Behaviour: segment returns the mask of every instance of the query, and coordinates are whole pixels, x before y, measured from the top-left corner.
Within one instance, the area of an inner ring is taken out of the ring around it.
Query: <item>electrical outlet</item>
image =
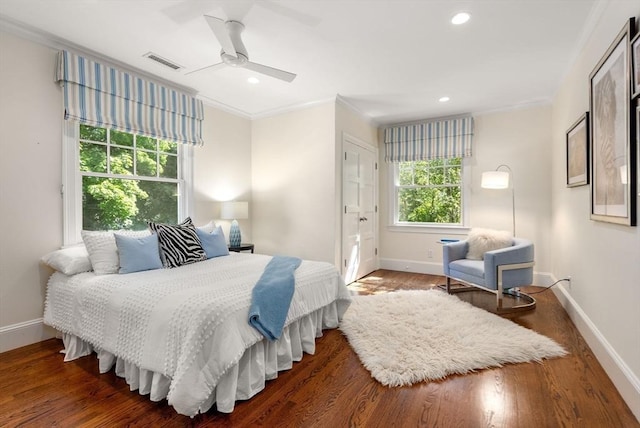
[[[571,279],[572,279],[570,275],[567,275],[566,277],[561,280],[562,282],[563,280],[566,285],[564,286],[568,289],[570,289],[572,288],[572,284]]]
[[[428,255],[428,258],[433,258],[433,252],[430,248],[428,251],[427,257]]]

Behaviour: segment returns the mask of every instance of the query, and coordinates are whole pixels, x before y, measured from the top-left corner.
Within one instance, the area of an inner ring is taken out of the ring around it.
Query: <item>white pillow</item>
[[[42,257],[41,261],[56,270],[66,275],[74,275],[79,273],[91,271],[92,267],[87,250],[84,245],[77,245],[53,251]]]
[[[113,274],[118,273],[119,269],[119,260],[116,243],[114,235],[114,231],[86,231],[82,230],[81,234],[88,253],[91,264],[96,275]],[[136,231],[122,230],[117,232],[118,234],[136,238],[148,236],[152,233],[148,230]]]
[[[214,220],[212,220],[210,221],[206,225],[200,226],[199,226],[196,228],[206,233],[213,233],[216,228],[216,224]]]
[[[510,233],[506,231],[501,231],[476,228],[471,230],[467,238],[468,250],[466,257],[467,259],[478,260],[483,260],[486,252],[508,247],[513,245],[513,239]]]

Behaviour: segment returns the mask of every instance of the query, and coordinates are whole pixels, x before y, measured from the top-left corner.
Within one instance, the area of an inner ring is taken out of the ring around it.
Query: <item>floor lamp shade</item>
[[[512,203],[512,213],[513,235],[515,238],[516,234],[515,209],[515,189],[513,181],[513,173],[510,167],[506,165],[500,165],[493,171],[482,172],[481,186],[482,188],[491,189],[508,189],[511,181]],[[500,171],[500,168],[504,168],[508,171]]]
[[[248,202],[223,202],[221,208],[221,218],[223,219],[232,220],[229,235],[229,245],[232,247],[239,247],[241,244],[241,233],[237,219],[248,219]]]
[[[483,172],[482,176],[481,187],[488,189],[504,189],[508,188],[509,184],[509,173],[502,171],[486,171],[488,172]]]

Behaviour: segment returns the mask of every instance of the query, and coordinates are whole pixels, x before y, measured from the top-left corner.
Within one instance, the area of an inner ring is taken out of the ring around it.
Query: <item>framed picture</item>
[[[589,113],[585,112],[571,127],[566,134],[566,151],[567,187],[574,187],[589,184],[589,170],[588,157],[589,149],[588,145],[589,139]]]
[[[632,59],[632,77],[633,98],[639,97],[640,93],[640,31],[634,38],[631,43]]]
[[[636,196],[630,190],[635,187],[636,167],[635,114],[631,99],[630,39],[635,32],[635,18],[630,18],[590,75],[590,137],[591,219],[632,226],[636,226]]]

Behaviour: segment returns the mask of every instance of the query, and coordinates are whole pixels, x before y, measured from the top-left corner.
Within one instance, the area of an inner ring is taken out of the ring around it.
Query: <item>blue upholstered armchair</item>
[[[503,293],[513,288],[532,284],[533,278],[534,252],[534,246],[532,242],[526,239],[512,238],[512,245],[505,248],[484,252],[484,260],[466,259],[469,249],[468,240],[444,244],[443,249],[443,268],[446,279],[446,288],[448,293],[452,293],[451,284],[452,279],[456,281],[492,292],[497,295],[497,310],[503,309]],[[527,303],[511,307],[508,309],[532,309],[535,305],[535,300],[524,293],[517,291],[517,297],[523,297]]]

